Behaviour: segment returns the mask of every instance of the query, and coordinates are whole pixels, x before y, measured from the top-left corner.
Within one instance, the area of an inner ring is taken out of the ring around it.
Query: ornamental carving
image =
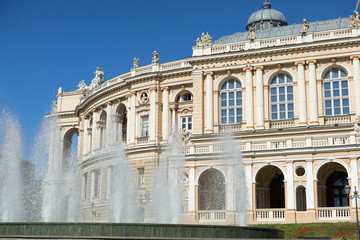
[[[191,137],[191,133],[187,130],[186,129],[182,129],[181,134],[181,139],[183,144],[186,145],[187,145],[187,144],[189,141]]]
[[[139,98],[139,104],[145,104],[149,102],[149,96],[147,92],[145,91],[144,91],[140,93]]]
[[[355,118],[354,128],[354,132],[358,134],[360,134],[360,116],[357,116],[356,120]]]
[[[92,90],[103,83],[104,81],[104,74],[103,70],[99,67],[96,67],[95,76],[92,80],[90,85],[88,86],[86,85],[85,80],[80,81],[78,84],[78,88],[82,91],[84,96],[90,91]]]
[[[196,46],[208,46],[212,45],[212,41],[213,37],[211,37],[208,33],[208,31],[206,34],[204,33],[201,34],[201,38],[198,37],[195,41],[196,42]]]

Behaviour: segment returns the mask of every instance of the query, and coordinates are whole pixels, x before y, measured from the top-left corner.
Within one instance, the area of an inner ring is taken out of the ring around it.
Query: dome
[[[283,26],[288,25],[286,20],[284,16],[281,12],[274,9],[269,9],[271,8],[271,4],[266,0],[265,1],[262,5],[262,9],[255,12],[249,17],[246,27],[247,31],[251,27],[252,27],[256,30],[269,28],[272,27]]]

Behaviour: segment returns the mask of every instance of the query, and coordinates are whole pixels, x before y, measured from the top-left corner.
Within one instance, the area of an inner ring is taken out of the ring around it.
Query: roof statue
[[[59,87],[58,90],[58,94],[62,94],[63,92],[63,91],[62,87]]]
[[[199,37],[195,40],[196,44],[196,46],[208,46],[212,45],[212,41],[213,37],[211,37],[208,33],[208,31],[206,34],[204,33],[201,34],[201,40]]]
[[[360,116],[357,116],[356,120],[355,118],[354,128],[354,132],[358,134],[360,134]]]
[[[153,54],[152,61],[153,65],[155,63],[159,63],[159,56],[157,52],[155,51],[151,54]]]
[[[253,27],[250,27],[249,30],[248,35],[248,39],[253,41],[254,40],[256,39],[255,31]]]
[[[104,74],[103,70],[99,67],[96,67],[95,76],[92,81],[90,85],[90,86],[92,89],[98,86],[103,83],[104,79]]]
[[[309,28],[309,24],[305,18],[304,18],[302,22],[303,27],[301,31],[301,33],[305,34],[305,32],[306,34]]]
[[[360,26],[360,22],[359,13],[356,9],[354,12],[354,15],[350,16],[350,20],[349,25],[351,27],[359,28]]]
[[[139,66],[139,58],[134,57],[133,68],[138,68]]]

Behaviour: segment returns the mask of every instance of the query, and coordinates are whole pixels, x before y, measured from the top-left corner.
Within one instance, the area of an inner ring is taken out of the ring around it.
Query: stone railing
[[[138,144],[147,144],[148,142],[149,137],[147,136],[143,137],[140,137],[136,138],[137,145]]]
[[[285,220],[285,209],[256,209],[256,215],[257,221],[274,221]]]
[[[301,33],[290,36],[286,36],[267,39],[255,39],[254,41],[246,40],[242,42],[226,44],[218,44],[209,46],[201,47],[193,46],[193,56],[212,55],[210,54],[223,53],[237,51],[245,50],[256,49],[267,47],[279,46],[291,44],[300,44],[306,42],[312,42],[333,39],[349,37],[356,36],[360,36],[360,30],[353,28],[347,28],[343,29],[339,29],[320,32],[308,32],[305,37]]]
[[[199,222],[223,222],[225,221],[226,213],[224,210],[201,210],[203,211],[199,211],[198,216]]]
[[[279,121],[271,121],[270,124],[270,128],[273,129],[281,129],[286,128],[295,127],[295,121],[293,120],[283,120]]]
[[[353,144],[360,144],[360,136],[355,137],[355,135],[341,135],[336,137],[332,136],[314,137],[299,138],[283,140],[245,141],[240,143],[240,151],[264,151],[269,150],[288,149],[312,147],[320,147],[337,146]],[[214,144],[206,145],[201,144],[197,145],[184,146],[183,150],[183,154],[185,155],[202,154],[217,153],[228,152],[226,146],[219,144]]]
[[[240,132],[241,130],[242,125],[240,124],[236,124],[232,125],[220,125],[219,127],[219,131],[220,133],[235,132]]]
[[[333,220],[346,219],[350,219],[350,208],[348,207],[335,207],[323,208],[323,207],[318,209],[318,216],[319,220]]]
[[[351,117],[348,115],[344,116],[337,116],[325,117],[324,122],[326,124],[332,124],[347,123],[351,123]]]

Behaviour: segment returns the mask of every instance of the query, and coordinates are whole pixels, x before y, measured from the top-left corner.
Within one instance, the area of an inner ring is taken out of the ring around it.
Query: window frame
[[[274,121],[293,120],[295,117],[295,110],[294,91],[293,78],[289,73],[281,72],[283,73],[278,73],[273,77],[271,79],[269,86],[269,120]],[[281,78],[280,76],[283,76],[284,82],[280,82]],[[280,100],[283,96],[285,100]],[[281,117],[283,113],[286,117]],[[274,102],[273,100],[275,96],[276,100]],[[273,83],[275,79],[277,83]],[[284,92],[280,92],[283,88]],[[276,114],[276,118],[274,118],[274,114]],[[289,83],[288,79],[292,80]],[[291,92],[288,91],[291,87]],[[292,99],[289,100],[290,95]],[[275,90],[273,93],[273,88]]]
[[[140,117],[140,133],[141,137],[148,137],[149,135],[149,115],[144,115]],[[144,119],[147,118],[147,121],[144,122]]]
[[[222,83],[219,89],[219,125],[232,125],[241,124],[243,121],[243,97],[242,84],[240,80],[235,78],[231,78],[222,82]]]

